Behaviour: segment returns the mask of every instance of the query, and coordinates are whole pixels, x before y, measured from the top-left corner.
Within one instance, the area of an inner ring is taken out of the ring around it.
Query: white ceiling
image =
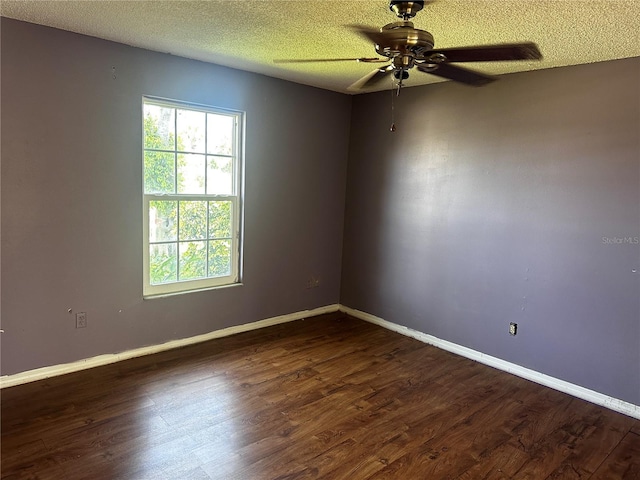
[[[273,59],[290,59],[376,56],[373,46],[347,28],[348,24],[363,24],[378,28],[397,19],[388,7],[388,0],[307,0],[112,1],[95,0],[67,1],[1,0],[0,15],[149,49],[227,66],[345,93],[348,86],[372,70],[375,66],[354,62],[299,64],[274,64]],[[464,65],[491,74],[499,74],[640,56],[640,0],[436,0],[428,3],[414,19],[415,26],[433,33],[437,48],[485,44],[530,41],[537,43],[544,56],[543,61],[503,62]],[[413,71],[408,86],[440,81],[437,77]],[[378,89],[390,88],[385,84]]]

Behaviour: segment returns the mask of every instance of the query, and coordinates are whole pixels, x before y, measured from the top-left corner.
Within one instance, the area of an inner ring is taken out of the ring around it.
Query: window
[[[241,155],[243,114],[238,112],[143,98],[144,240],[144,295],[149,296],[196,290],[240,282],[241,220]]]

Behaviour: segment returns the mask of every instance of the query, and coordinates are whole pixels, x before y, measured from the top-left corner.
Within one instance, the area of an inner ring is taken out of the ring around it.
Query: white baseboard
[[[270,318],[250,323],[223,329],[192,337],[170,341],[162,344],[143,347],[115,354],[106,354],[69,363],[44,367],[11,375],[0,377],[0,389],[87,369],[190,345],[283,323],[294,321],[319,315],[339,311],[360,319],[464,357],[590,402],[610,409],[640,420],[640,406],[629,403],[606,395],[544,374],[439,338],[390,322],[370,314],[338,304],[323,307]]]
[[[200,335],[171,341],[162,344],[143,347],[115,354],[105,354],[65,364],[54,365],[0,377],[0,389],[74,372],[105,365],[137,357],[153,354],[172,349],[199,343],[244,332],[311,317],[327,313],[339,311],[339,305],[335,304],[318,308],[270,318],[242,325],[230,327]]]
[[[461,356],[495,368],[587,401],[640,420],[640,406],[629,403],[586,388],[544,374],[480,352],[388,321],[364,312],[340,305],[340,311],[359,319],[378,325],[382,327]]]

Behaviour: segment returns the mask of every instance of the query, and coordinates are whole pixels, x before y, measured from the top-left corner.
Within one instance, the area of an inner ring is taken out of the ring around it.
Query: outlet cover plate
[[[87,316],[86,312],[79,312],[77,313],[76,314],[76,328],[83,328],[87,327]]]

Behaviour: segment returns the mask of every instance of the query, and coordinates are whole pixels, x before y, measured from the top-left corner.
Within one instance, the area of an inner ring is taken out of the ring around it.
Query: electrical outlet
[[[77,313],[76,314],[76,328],[83,328],[87,327],[87,316],[86,312],[79,312]]]
[[[517,333],[517,323],[511,322],[509,325],[509,331],[510,335],[515,336]]]

